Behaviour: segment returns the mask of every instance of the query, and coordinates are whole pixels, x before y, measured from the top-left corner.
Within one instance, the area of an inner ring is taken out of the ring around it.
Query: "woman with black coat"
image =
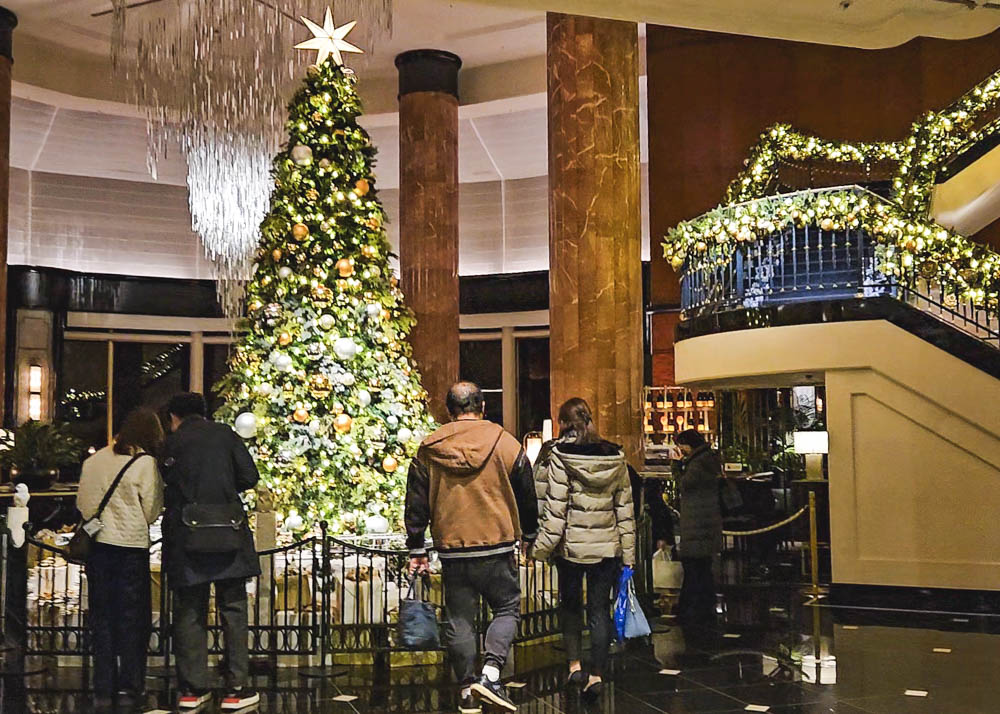
[[[714,578],[712,569],[714,557],[722,550],[722,516],[719,501],[718,479],[722,476],[721,460],[697,430],[685,430],[674,439],[683,456],[679,472],[680,511],[680,557],[685,574],[677,611],[678,620],[683,624],[709,624],[716,619],[716,599]]]

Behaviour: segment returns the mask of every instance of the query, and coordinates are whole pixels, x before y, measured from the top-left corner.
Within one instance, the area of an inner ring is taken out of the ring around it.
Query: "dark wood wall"
[[[920,38],[895,48],[874,51],[749,37],[649,25],[647,29],[650,215],[652,241],[651,295],[654,306],[678,306],[680,284],[659,250],[659,239],[669,228],[716,206],[764,128],[776,122],[787,122],[802,130],[845,140],[886,140],[903,138],[923,111],[944,107],[1000,66],[1000,30],[975,40],[954,41]],[[653,384],[673,382],[673,326],[677,317],[667,314],[653,318]]]

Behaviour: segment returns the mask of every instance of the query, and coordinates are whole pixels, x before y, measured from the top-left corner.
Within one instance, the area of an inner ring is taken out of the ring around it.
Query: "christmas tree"
[[[350,25],[335,29],[328,14],[325,46],[315,39],[301,45],[320,50],[320,56],[289,105],[288,144],[274,159],[271,207],[261,226],[261,241],[252,279],[247,288],[247,319],[230,361],[230,374],[219,387],[226,403],[216,418],[232,424],[246,440],[277,509],[291,529],[326,519],[336,531],[363,531],[374,514],[397,526],[404,500],[406,467],[422,437],[433,428],[406,337],[413,324],[389,263],[390,252],[372,170],[376,152],[367,133],[356,122],[362,111],[353,71],[341,67],[339,50],[355,51],[342,39]],[[315,34],[325,29],[307,22]]]

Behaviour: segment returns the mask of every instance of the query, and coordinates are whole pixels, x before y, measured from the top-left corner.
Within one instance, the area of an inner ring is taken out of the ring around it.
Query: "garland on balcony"
[[[954,297],[970,299],[979,304],[996,305],[1000,286],[1000,255],[985,247],[931,221],[913,221],[895,204],[870,193],[853,189],[833,189],[775,196],[732,206],[723,206],[672,229],[664,244],[665,256],[676,271],[686,264],[695,269],[728,262],[737,246],[794,227],[816,226],[827,232],[862,229],[884,246],[880,268],[883,273],[899,275],[903,271],[916,270],[923,278],[940,281]]]
[[[764,132],[745,163],[746,167],[727,189],[726,203],[736,203],[763,197],[776,179],[780,162],[784,160],[815,161],[869,165],[886,161],[901,161],[907,149],[903,142],[846,142],[830,141],[817,136],[796,131],[788,124],[776,124]]]
[[[921,276],[939,281],[948,293],[995,307],[1000,273],[1000,257],[981,245],[929,219],[931,197],[938,173],[948,160],[975,143],[1000,131],[1000,118],[978,130],[972,129],[986,114],[1000,106],[1000,74],[999,70],[943,111],[928,113],[915,123],[906,142],[833,142],[795,131],[787,124],[776,125],[765,132],[749,157],[746,168],[728,188],[727,204],[699,217],[674,227],[664,238],[664,255],[678,271],[689,257],[703,262],[729,262],[734,246],[793,225],[814,225],[831,232],[849,227],[864,229],[886,247],[881,269],[888,274],[915,266]],[[899,162],[891,201],[854,191],[810,192],[764,197],[776,177],[779,161],[790,159],[801,161],[818,160],[866,165],[890,160]]]

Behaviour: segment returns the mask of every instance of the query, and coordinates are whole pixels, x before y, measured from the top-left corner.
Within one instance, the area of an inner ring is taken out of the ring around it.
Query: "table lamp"
[[[793,448],[796,454],[805,455],[807,480],[823,480],[823,455],[828,453],[829,447],[829,437],[827,431],[814,431],[812,432],[794,432],[793,439]]]

